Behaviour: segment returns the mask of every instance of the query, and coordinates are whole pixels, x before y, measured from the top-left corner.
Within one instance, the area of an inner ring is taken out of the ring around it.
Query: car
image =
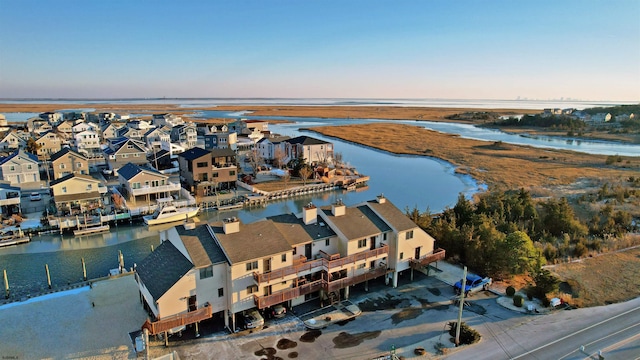
[[[492,279],[487,277],[484,278],[480,276],[476,275],[467,275],[465,285],[465,295],[469,295],[473,293],[477,292],[481,290],[486,290],[492,282]],[[460,294],[462,286],[461,281],[459,281],[454,284],[454,290],[456,294]]]
[[[271,316],[274,318],[284,318],[282,317],[286,316],[286,308],[284,305],[280,304],[273,306],[273,308],[271,310]]]
[[[264,319],[257,309],[253,309],[246,312],[245,312],[243,316],[244,328],[247,329],[255,329],[264,326]]]
[[[111,175],[113,174],[113,170],[109,169],[110,168],[106,168],[102,170],[102,173],[106,175]]]
[[[42,199],[42,198],[40,194],[41,193],[33,192],[30,195],[30,200],[33,201],[38,201]]]

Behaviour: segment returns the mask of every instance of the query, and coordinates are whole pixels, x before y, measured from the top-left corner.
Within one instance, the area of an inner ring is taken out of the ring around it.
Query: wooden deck
[[[411,268],[416,269],[426,266],[433,262],[439,261],[440,260],[444,260],[446,254],[444,249],[440,248],[434,250],[432,254],[427,255],[418,259],[411,259],[410,264]]]
[[[149,319],[143,324],[142,329],[148,329],[150,335],[154,335],[160,333],[179,327],[198,322],[212,317],[212,307],[207,304],[205,306],[193,311],[175,315],[160,319],[156,321],[152,322]]]

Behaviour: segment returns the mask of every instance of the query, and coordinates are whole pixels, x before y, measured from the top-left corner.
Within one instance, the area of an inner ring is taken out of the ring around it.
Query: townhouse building
[[[161,232],[161,245],[137,267],[135,278],[139,285],[141,299],[153,317],[142,326],[154,334],[170,330],[178,324],[190,324],[214,317],[234,332],[241,313],[254,309],[264,310],[280,303],[288,307],[315,300],[321,305],[349,298],[350,287],[378,279],[396,288],[400,272],[423,271],[430,263],[444,259],[444,250],[434,248],[435,240],[414,223],[399,209],[382,195],[373,200],[347,207],[341,201],[321,208],[309,203],[299,214],[281,214],[244,225],[237,218],[229,218],[217,223],[198,225],[189,223]]]
[[[72,173],[50,182],[50,186],[56,210],[56,216],[75,216],[98,213],[104,206],[108,199],[106,195],[107,191],[107,187],[99,180],[89,175],[83,175]]]
[[[37,151],[37,155],[39,159],[43,160],[49,158],[53,154],[61,150],[64,139],[57,134],[51,131],[49,131],[44,133],[39,136],[35,140],[39,147]]]
[[[69,148],[64,148],[51,156],[50,161],[51,167],[53,171],[53,180],[59,179],[70,174],[89,175],[89,160],[82,154],[72,150]]]
[[[131,163],[141,165],[147,163],[147,150],[143,142],[133,139],[124,137],[120,138],[112,139],[109,142],[109,146],[104,151],[104,157],[108,168],[114,171],[115,175],[119,169],[128,163]]]
[[[33,154],[27,152],[22,149],[18,149],[8,156],[0,158],[0,180],[8,181],[10,185],[17,186],[22,183],[36,182],[40,182],[39,162],[38,158]]]
[[[128,163],[118,170],[118,176],[121,192],[133,206],[140,204],[155,204],[160,199],[164,199],[171,198],[173,194],[179,195],[181,189],[180,184],[170,182],[168,175],[163,174],[148,166],[142,166],[132,163]]]
[[[199,147],[194,147],[178,155],[178,163],[180,171],[180,176],[185,186],[198,196],[205,196],[210,194],[216,190],[228,189],[235,188],[235,183],[237,179],[237,173],[236,156],[235,152],[228,148],[222,149],[205,150]]]

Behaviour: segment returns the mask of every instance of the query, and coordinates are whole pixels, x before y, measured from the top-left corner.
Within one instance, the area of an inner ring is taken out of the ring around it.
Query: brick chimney
[[[310,203],[303,207],[302,216],[303,221],[305,225],[308,225],[313,224],[317,222],[317,210],[316,206],[311,203]]]
[[[235,217],[231,217],[233,218],[225,218],[223,221],[223,230],[225,234],[230,234],[239,232],[240,228],[239,229],[240,222],[238,221],[240,220]]]

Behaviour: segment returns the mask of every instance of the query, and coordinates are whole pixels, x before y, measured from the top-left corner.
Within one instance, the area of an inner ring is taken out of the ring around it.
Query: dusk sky
[[[582,0],[572,1],[292,1],[144,1],[134,0],[92,1],[58,1],[0,0],[0,98],[243,97],[360,98],[561,99],[640,101],[640,0],[605,1]]]

